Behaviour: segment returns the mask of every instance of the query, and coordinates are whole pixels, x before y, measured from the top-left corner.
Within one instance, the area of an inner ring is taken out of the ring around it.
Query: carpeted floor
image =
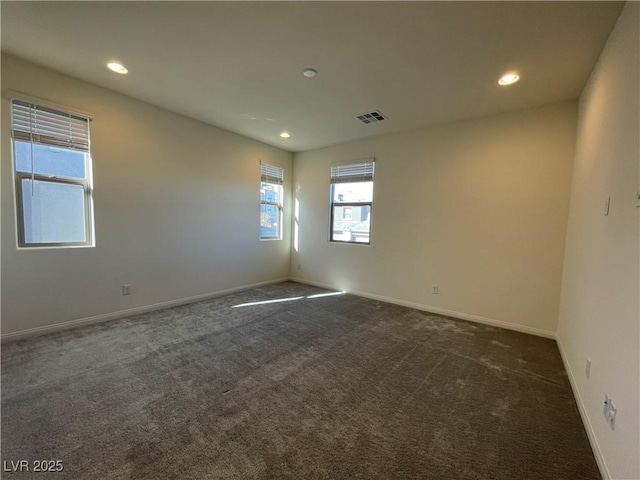
[[[5,471],[10,461],[28,460],[31,471],[35,460],[62,460],[63,473],[3,473],[5,479],[308,479],[550,479],[579,480],[600,478],[556,345],[552,340],[433,315],[424,312],[349,295],[318,296],[329,292],[314,287],[288,282],[125,319],[4,345],[2,351],[2,456]],[[245,305],[252,302],[298,298],[290,301]]]

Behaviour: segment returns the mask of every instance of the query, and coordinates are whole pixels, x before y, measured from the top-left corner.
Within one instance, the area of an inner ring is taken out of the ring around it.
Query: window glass
[[[277,205],[266,204],[262,204],[261,207],[260,223],[261,227],[261,238],[279,238],[280,234],[279,209]]]
[[[336,241],[356,243],[370,243],[370,217],[371,207],[367,205],[360,207],[352,207],[351,218],[345,218],[344,212],[348,207],[333,206],[333,218],[332,241]]]
[[[265,201],[269,202],[280,203],[281,197],[281,185],[276,185],[265,182],[261,182],[261,201]]]
[[[86,242],[86,236],[84,219],[85,213],[84,189],[82,185],[37,180],[33,182],[29,179],[22,179],[23,221],[25,238],[25,242],[30,244],[68,242]]]
[[[16,140],[14,143],[14,149],[16,165],[16,170],[19,172],[31,173],[32,169],[32,152],[33,154],[33,172],[45,175],[51,175],[78,178],[86,178],[86,152],[39,144]]]
[[[336,183],[333,187],[333,202],[371,202],[373,198],[373,181],[367,182],[345,183]]]

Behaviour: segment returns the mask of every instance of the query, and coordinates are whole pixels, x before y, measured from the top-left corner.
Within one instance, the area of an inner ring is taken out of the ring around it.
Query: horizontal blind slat
[[[83,123],[88,119],[85,119],[62,112],[55,113],[51,111],[40,110],[37,106],[23,107],[23,106],[14,104],[14,116],[25,118],[37,118],[45,120],[48,119],[56,119],[60,117],[64,118],[67,121],[75,123]]]
[[[57,137],[53,137],[40,135],[34,135],[33,137],[27,132],[14,131],[13,136],[14,139],[20,140],[37,144],[52,146],[56,146],[64,148],[85,151],[89,151],[89,144],[81,142],[71,142],[63,140]]]
[[[13,138],[36,143],[80,150],[89,152],[89,119],[17,100],[12,100],[12,132]]]
[[[283,184],[284,170],[283,168],[263,163],[261,165],[261,181],[269,183],[278,184]]]
[[[20,100],[14,99],[13,102],[13,108],[18,111],[27,112],[31,110],[38,114],[45,116],[47,115],[56,116],[62,115],[66,118],[70,118],[82,121],[88,120],[88,118],[83,116],[51,108]]]
[[[35,116],[35,115],[31,117],[23,115],[14,115],[13,117],[15,124],[28,126],[33,123],[35,125],[41,126],[43,128],[56,128],[66,130],[71,129],[83,132],[87,130],[86,124],[75,120],[69,120],[63,117],[62,122],[59,118]]]
[[[56,125],[50,125],[34,124],[32,129],[29,124],[14,123],[14,130],[30,133],[31,131],[35,134],[65,137],[78,138],[82,139],[86,138],[86,134],[81,130],[74,128],[62,128]]]
[[[367,162],[357,162],[346,164],[331,165],[331,182],[334,183],[359,182],[366,181],[373,181],[375,166],[375,161],[369,161]]]

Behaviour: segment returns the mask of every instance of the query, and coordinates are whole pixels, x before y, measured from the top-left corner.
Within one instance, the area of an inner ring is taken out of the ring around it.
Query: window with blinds
[[[261,163],[260,204],[260,238],[264,240],[272,239],[277,240],[282,239],[283,195],[284,169],[277,166]]]
[[[334,242],[361,244],[370,244],[371,228],[371,219],[375,165],[375,159],[368,159],[355,162],[336,164],[330,166],[330,224],[329,241]]]
[[[12,131],[18,231],[18,246],[27,247],[93,246],[91,165],[90,148],[90,130],[88,118],[19,100],[11,100],[11,127]]]

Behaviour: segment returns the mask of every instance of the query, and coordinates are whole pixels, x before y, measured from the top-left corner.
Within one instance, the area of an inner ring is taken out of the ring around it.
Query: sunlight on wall
[[[295,198],[294,207],[294,240],[293,245],[296,252],[298,252],[298,247],[299,229],[298,225],[299,217],[299,201],[297,197]]]

